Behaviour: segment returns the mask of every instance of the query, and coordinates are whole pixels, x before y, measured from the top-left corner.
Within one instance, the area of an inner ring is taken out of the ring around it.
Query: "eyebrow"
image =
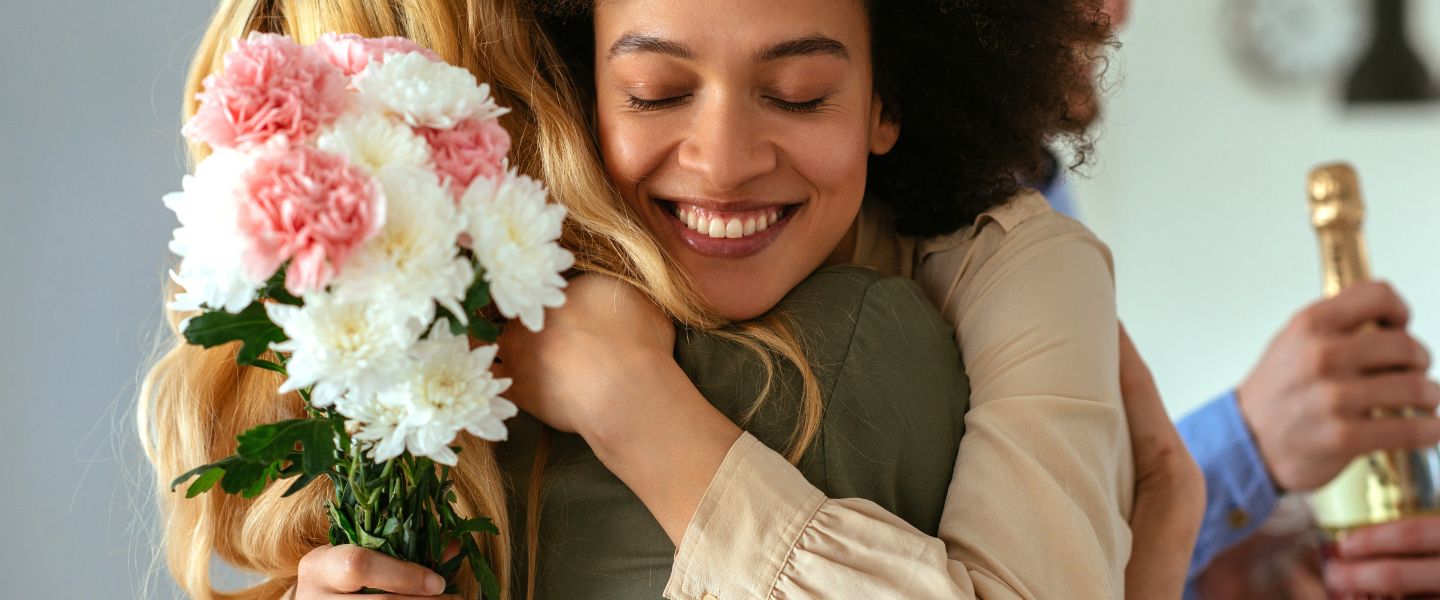
[[[802,56],[830,56],[846,60],[850,58],[847,47],[837,40],[821,35],[811,35],[782,42],[765,49],[756,55],[755,62],[767,62],[786,58]],[[657,53],[687,60],[694,58],[694,52],[684,45],[677,42],[651,35],[638,33],[628,33],[623,35],[610,47],[608,55],[610,59],[629,54],[646,53]]]
[[[801,56],[831,56],[845,60],[849,60],[849,54],[845,45],[837,40],[821,35],[812,35],[791,40],[777,44],[766,49],[757,55],[756,62],[766,62],[785,58]]]
[[[614,58],[623,55],[641,53],[658,53],[684,59],[693,58],[693,52],[687,47],[679,43],[651,35],[635,33],[627,33],[620,37],[609,49],[609,58]]]

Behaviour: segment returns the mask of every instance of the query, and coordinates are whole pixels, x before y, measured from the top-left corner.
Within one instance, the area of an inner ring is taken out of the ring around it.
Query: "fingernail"
[[[437,574],[432,573],[426,576],[426,585],[425,585],[427,593],[434,595],[443,592],[445,587],[445,581]]]

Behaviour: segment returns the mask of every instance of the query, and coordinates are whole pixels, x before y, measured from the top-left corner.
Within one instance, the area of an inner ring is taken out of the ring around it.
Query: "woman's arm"
[[[722,435],[705,433],[725,419],[651,351],[637,361],[599,360],[630,375],[592,373],[603,382],[588,386],[591,398],[615,392],[606,410],[574,416],[577,406],[558,395],[526,393],[516,401],[554,426],[582,433],[612,470],[634,490],[679,545],[667,597],[700,599],[706,592],[720,598],[829,596],[930,598],[1115,597],[1121,593],[1130,540],[1125,520],[1133,487],[1129,441],[1119,397],[1117,330],[1108,262],[1101,245],[1078,238],[1040,243],[1018,238],[1013,248],[1002,247],[966,285],[981,292],[953,306],[974,387],[972,406],[938,538],[929,536],[866,500],[827,499],[781,457],[744,435],[732,444]],[[578,369],[577,345],[556,339],[543,341],[530,337],[507,351],[531,359],[549,354]],[[566,312],[592,304],[572,293]],[[592,314],[575,321],[591,328],[604,319]],[[612,340],[607,353],[625,353],[623,340]],[[633,322],[622,308],[616,322]],[[596,304],[614,315],[614,302]],[[619,328],[598,337],[626,335]]]
[[[1203,474],[1165,410],[1151,373],[1122,326],[1120,339],[1121,355],[1121,385],[1135,458],[1136,486],[1135,502],[1130,522],[1134,542],[1130,561],[1126,567],[1126,597],[1140,599],[1181,597],[1186,585],[1194,547],[1206,512],[1206,484]]]

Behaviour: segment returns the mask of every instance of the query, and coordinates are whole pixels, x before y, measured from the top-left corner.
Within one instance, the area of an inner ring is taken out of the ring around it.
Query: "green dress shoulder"
[[[937,530],[964,426],[969,389],[952,331],[913,281],[852,267],[819,270],[794,290],[779,305],[803,341],[823,391],[825,411],[818,435],[797,466],[808,480],[831,498],[867,498],[932,536]],[[675,547],[636,496],[602,464],[579,436],[550,432],[550,454],[543,468],[535,597],[543,599],[659,599],[670,573]],[[752,351],[710,334],[682,329],[677,332],[676,359],[708,400],[767,446],[782,452],[796,426],[801,385],[797,371],[780,360],[774,390],[751,420],[740,421],[759,395],[765,380],[764,368]],[[510,520],[516,532],[515,590],[523,593],[526,579],[525,522],[529,486],[542,426],[524,413],[510,421],[510,441],[499,445],[500,460],[510,479]]]

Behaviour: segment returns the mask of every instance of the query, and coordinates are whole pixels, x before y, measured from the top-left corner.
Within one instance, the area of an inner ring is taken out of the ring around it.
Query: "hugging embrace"
[[[1113,36],[1100,1],[581,0],[223,0],[192,62],[186,114],[233,40],[254,32],[282,34],[307,44],[330,32],[403,37],[489,84],[513,138],[508,165],[545,183],[568,214],[560,244],[576,257],[563,306],[546,311],[542,331],[508,325],[499,339],[494,375],[514,381],[503,396],[520,408],[503,443],[460,434],[452,479],[459,512],[492,517],[499,534],[482,538],[480,550],[496,568],[501,598],[1178,598],[1204,507],[1202,484],[1116,316],[1112,259],[1104,244],[1031,188],[1057,175],[1048,148],[1068,141],[1083,158],[1090,148],[1082,130],[1094,103],[1092,77]],[[378,591],[395,598],[438,597],[447,586],[427,569],[358,546],[327,544],[329,483],[322,479],[289,496],[274,488],[250,500],[213,495],[189,501],[167,495],[162,510],[170,572],[194,598],[330,598]],[[271,371],[237,367],[234,345],[203,349],[179,342],[150,372],[141,406],[147,451],[162,482],[233,452],[235,435],[261,423],[302,414],[303,404]],[[250,589],[218,591],[211,584],[212,555],[262,578]],[[462,572],[455,584],[470,598],[478,588]],[[176,329],[189,314],[172,310]]]

